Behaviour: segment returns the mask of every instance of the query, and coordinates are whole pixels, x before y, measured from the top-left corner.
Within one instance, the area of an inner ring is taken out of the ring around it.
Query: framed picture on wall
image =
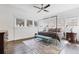
[[[24,19],[18,18],[16,18],[16,26],[20,27],[24,27]]]
[[[27,26],[29,27],[33,25],[33,24],[32,20],[27,20]]]

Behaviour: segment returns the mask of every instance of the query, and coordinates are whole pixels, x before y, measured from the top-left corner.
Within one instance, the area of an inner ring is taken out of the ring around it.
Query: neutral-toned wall
[[[14,36],[13,29],[13,24],[12,15],[10,14],[10,10],[7,9],[9,8],[5,5],[0,5],[0,30],[3,30],[8,31],[8,38],[9,40],[13,40],[14,38],[14,37],[13,34]]]
[[[9,41],[12,40],[20,39],[29,37],[30,36],[34,36],[34,33],[38,31],[38,29],[37,28],[33,26],[34,27],[22,27],[24,28],[20,27],[22,28],[15,27],[15,19],[18,18],[22,18],[26,20],[28,19],[35,20],[37,19],[32,17],[32,19],[29,15],[28,10],[26,13],[24,10],[10,6],[11,5],[0,5],[0,30],[7,30],[8,32],[8,39]],[[65,18],[70,17],[79,16],[79,9],[77,9],[79,8],[75,9],[63,12],[59,14],[58,15],[58,24],[62,25],[58,27],[60,27],[64,28],[65,21],[68,21],[67,19],[65,20]],[[79,23],[78,22],[78,24],[79,24]]]
[[[77,33],[77,39],[79,42],[79,8],[77,8],[63,12],[57,15],[60,17],[65,21],[64,23],[65,25],[64,30],[67,28],[65,28],[68,23],[69,22],[74,19],[75,23],[76,21],[77,23],[76,22],[77,26],[73,26],[73,31],[73,32]],[[65,30],[68,31],[70,30]],[[73,23],[71,24],[73,25]]]
[[[34,27],[22,27],[24,28],[20,27],[22,28],[15,27],[15,19],[18,18],[22,18],[26,20],[29,19],[27,12],[24,11],[17,8],[12,7],[8,5],[0,5],[0,30],[3,30],[8,31],[8,41],[20,39],[27,38],[33,36],[34,36],[35,32],[37,31],[36,27],[32,26]],[[32,18],[32,20],[33,20],[33,19]]]
[[[15,9],[14,7],[13,11],[12,15],[13,13],[14,26],[13,24],[14,28],[13,27],[14,31],[14,36],[15,40],[22,39],[26,38],[33,37],[37,31],[37,29],[38,28],[34,27],[34,23],[33,26],[29,27],[25,26],[23,27],[19,27],[15,26],[15,20],[16,18],[20,18],[24,19],[26,25],[28,23],[26,23],[29,18],[30,20],[34,21],[33,17],[31,20],[29,16],[28,18],[29,14],[28,13],[22,10],[20,10],[17,8]]]

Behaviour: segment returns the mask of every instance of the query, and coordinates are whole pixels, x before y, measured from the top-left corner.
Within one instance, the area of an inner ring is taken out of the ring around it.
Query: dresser
[[[76,43],[77,41],[77,33],[71,32],[67,32],[66,35],[66,40],[67,40],[71,43]]]
[[[0,31],[0,54],[4,54],[4,36],[5,32],[4,31]]]

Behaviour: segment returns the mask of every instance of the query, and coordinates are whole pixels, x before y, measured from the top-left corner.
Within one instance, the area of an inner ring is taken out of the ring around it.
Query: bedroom
[[[79,40],[78,38],[79,38],[78,34],[79,35],[78,31],[79,29],[79,13],[78,15],[79,11],[79,5],[71,4],[1,4],[0,7],[0,33],[4,33],[4,53],[7,54],[16,54],[14,53],[19,54],[17,53],[22,54],[52,54],[56,53],[54,54],[69,53],[79,53],[77,50],[78,50],[78,46],[77,49],[76,49],[71,50],[74,52],[69,52],[71,49],[71,48],[75,46],[73,45],[79,45],[77,44]],[[64,53],[63,50],[63,45],[65,49],[65,46],[64,45],[68,43],[68,44],[72,44],[67,47],[71,47],[69,51],[69,49],[67,50],[68,52],[65,51]],[[74,34],[72,35],[73,37],[71,38],[70,34]],[[46,43],[42,43],[38,41],[42,41]],[[50,41],[52,41],[51,39],[53,38],[54,39],[53,42]],[[27,45],[30,47],[25,47]],[[48,6],[50,7],[46,7],[45,6]],[[44,6],[45,7],[45,8],[44,10]],[[69,33],[68,35],[66,34]],[[36,41],[33,40],[35,39]],[[67,42],[69,41],[70,43]],[[52,35],[52,38],[51,37]],[[72,39],[73,38],[75,39]]]

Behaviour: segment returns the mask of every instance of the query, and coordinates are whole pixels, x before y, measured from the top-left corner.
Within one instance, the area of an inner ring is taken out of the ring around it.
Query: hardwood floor
[[[9,42],[6,41],[4,45],[4,53],[7,54],[13,54],[15,46],[18,46],[20,44],[24,44],[22,42],[26,40],[29,40],[27,39],[20,39],[20,40],[8,41]],[[29,39],[30,39],[30,38],[29,37]]]
[[[4,45],[6,46],[5,49],[5,54],[56,54],[60,53],[61,49],[58,48],[52,45],[47,46],[45,43],[45,46],[41,44],[42,45],[38,46],[39,47],[41,48],[38,48],[36,46],[37,46],[38,42],[35,43],[37,44],[31,45],[30,44],[32,43],[28,44],[30,45],[28,46],[26,46],[23,42],[23,41],[27,42],[32,40],[31,39],[29,40],[20,40],[8,42]],[[35,47],[37,48],[33,48],[31,47]],[[30,46],[31,48],[30,48],[28,47]],[[39,51],[39,52],[38,53],[38,51]]]
[[[9,42],[5,42],[5,46],[4,53],[7,54],[13,54],[14,50],[14,47],[23,42],[19,41],[11,41]]]
[[[5,47],[4,47],[5,49],[4,49],[5,54],[44,54],[45,53],[45,54],[79,54],[79,41],[78,44],[77,44],[78,46],[74,45],[74,44],[70,44],[66,40],[61,40],[61,42],[60,45],[57,45],[57,47],[54,47],[54,48],[50,47],[49,46],[51,46],[51,45],[48,46],[46,43],[45,45],[47,45],[47,46],[44,46],[44,45],[43,46],[41,45],[41,47],[38,45],[38,43],[35,43],[34,45],[33,42],[31,41],[32,39],[30,38],[29,40],[28,39],[16,40],[16,41],[5,42]],[[26,46],[26,44],[22,43],[25,42],[28,43],[28,41],[32,42],[32,43],[28,44],[30,47],[37,47],[37,46],[40,47],[41,49],[38,49],[39,51],[41,50],[42,51],[42,50],[45,50],[45,51],[41,52],[38,53],[38,52],[36,52],[37,50],[35,48],[32,49],[27,46]],[[33,44],[32,46],[31,44]],[[47,50],[44,49],[47,49]],[[53,51],[53,52],[50,52]],[[60,48],[58,49],[58,48]],[[26,50],[26,49],[28,49]],[[27,51],[27,50],[29,50]],[[54,44],[53,44],[54,45]],[[48,47],[48,48],[47,48]],[[57,47],[58,47],[58,48]],[[48,51],[47,51],[48,50]],[[46,52],[45,52],[46,51]]]

